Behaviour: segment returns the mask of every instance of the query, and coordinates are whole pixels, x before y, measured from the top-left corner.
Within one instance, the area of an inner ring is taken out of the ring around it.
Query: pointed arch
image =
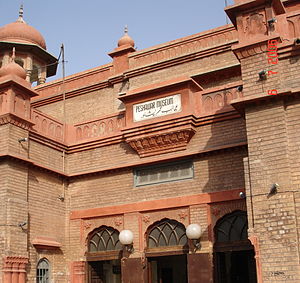
[[[182,247],[187,245],[187,237],[185,231],[185,226],[181,223],[175,220],[165,218],[161,220],[156,222],[149,227],[147,231],[147,245],[148,249],[163,247],[178,246],[182,246]]]
[[[102,226],[98,228],[91,232],[88,238],[88,252],[91,253],[110,251],[112,251],[121,250],[122,246],[119,240],[119,231],[113,228],[113,227],[106,226]]]
[[[48,259],[44,258],[43,258],[38,261],[36,271],[36,282],[39,283],[49,283],[50,281],[50,265]]]
[[[220,219],[218,221],[214,229],[215,235],[216,243],[227,243],[241,241],[247,241],[248,239],[248,224],[247,215],[245,211],[242,211],[238,210],[231,213],[227,214]]]

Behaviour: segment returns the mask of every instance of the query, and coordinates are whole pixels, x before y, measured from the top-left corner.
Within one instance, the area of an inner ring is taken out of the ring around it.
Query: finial
[[[17,21],[17,22],[21,22],[24,23],[25,22],[23,18],[23,14],[24,12],[23,8],[23,4],[20,5],[19,13],[19,17]]]
[[[128,27],[126,24],[124,30],[124,35],[119,39],[118,43],[118,47],[126,45],[132,45],[130,46],[134,47],[134,42],[132,38],[128,35]]]
[[[14,62],[15,62],[15,47],[13,47],[11,61]]]

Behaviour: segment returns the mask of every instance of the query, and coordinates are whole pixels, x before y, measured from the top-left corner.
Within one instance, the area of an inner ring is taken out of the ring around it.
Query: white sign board
[[[144,120],[154,118],[171,114],[176,113],[181,111],[181,97],[180,93],[175,95],[169,96],[149,101],[138,104],[133,105],[133,117],[135,122]]]

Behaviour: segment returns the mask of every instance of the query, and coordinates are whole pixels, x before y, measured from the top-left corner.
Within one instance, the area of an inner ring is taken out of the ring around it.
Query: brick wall
[[[55,282],[65,282],[68,274],[68,267],[66,263],[66,251],[68,247],[66,237],[68,234],[66,228],[66,202],[59,200],[58,197],[65,195],[67,200],[67,196],[63,186],[62,179],[54,174],[50,174],[39,170],[31,169],[29,173],[29,190],[28,194],[29,216],[29,251],[30,263],[28,277],[29,282],[33,282],[36,275],[36,266],[40,258],[46,257],[49,260],[51,268],[52,279]],[[63,245],[61,249],[38,249],[32,245],[32,241],[38,237],[46,237],[51,238]]]
[[[237,150],[233,152],[228,152],[196,158],[194,163],[195,171],[195,179],[164,183],[162,191],[161,184],[138,187],[134,187],[132,170],[124,169],[116,172],[106,173],[89,177],[84,177],[76,178],[71,182],[69,186],[71,202],[71,210],[84,209],[96,207],[115,205],[140,201],[151,200],[174,197],[182,195],[189,195],[231,189],[238,189],[244,187],[243,167],[243,158],[246,154],[245,150]],[[190,188],[187,190],[182,188]]]
[[[121,143],[78,152],[67,155],[67,173],[72,174],[107,169],[117,167],[125,167],[129,165],[155,161],[158,160],[167,160],[171,158],[185,156],[185,155],[197,153],[202,150],[206,150],[237,143],[246,142],[246,135],[244,121],[243,119],[236,119],[205,125],[197,128],[197,132],[192,138],[185,151],[163,154],[159,156],[149,157],[141,159],[133,149],[126,143]]]
[[[298,143],[299,113],[299,99],[290,100],[287,96],[281,98],[273,96],[273,100],[259,105],[248,107],[246,111],[246,119],[249,155],[249,169],[250,174],[249,185],[247,185],[248,209],[250,232],[255,234],[259,237],[260,254],[262,265],[262,274],[264,282],[296,282],[300,280],[298,240],[299,242],[297,211],[297,188],[299,183],[298,154],[299,147]],[[279,184],[278,194],[268,197],[271,185],[275,183]],[[261,93],[261,89],[257,88],[249,83],[248,89],[244,91],[249,94]],[[279,81],[269,81],[268,85],[281,88],[286,84]],[[256,75],[257,67],[252,74],[254,80]],[[286,62],[281,62],[281,66],[289,64]],[[251,74],[251,68],[248,73]]]
[[[7,192],[7,184],[8,180],[4,177],[7,175],[8,171],[8,165],[2,161],[0,161],[0,202],[1,200],[0,214],[0,254],[4,255],[6,248],[7,239],[6,234],[7,214],[6,194]],[[1,255],[0,259],[0,264],[2,270],[2,263],[3,257]],[[0,276],[0,282],[2,282],[2,276]]]
[[[31,139],[30,138],[29,144],[30,148],[29,153],[29,159],[39,165],[58,171],[63,171],[63,155],[62,150],[36,141]]]
[[[90,120],[106,115],[118,112],[122,110],[121,103],[117,98],[118,93],[120,88],[120,84],[116,84],[112,87],[107,88],[89,92],[82,95],[77,96],[66,99],[66,123],[74,124]],[[37,108],[41,111],[63,122],[63,101],[56,102]]]
[[[155,83],[185,75],[194,76],[208,72],[210,72],[220,68],[224,68],[231,65],[238,64],[237,59],[231,51],[205,57],[185,63],[178,65],[165,68],[132,78],[130,80],[130,88],[133,89],[147,85]]]

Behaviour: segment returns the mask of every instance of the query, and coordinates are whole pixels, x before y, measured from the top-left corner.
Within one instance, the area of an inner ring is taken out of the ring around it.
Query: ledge
[[[53,238],[43,237],[35,237],[31,242],[33,246],[38,249],[58,249],[62,247],[62,244],[58,242]]]
[[[120,100],[123,101],[134,96],[142,94],[159,90],[166,88],[173,87],[173,86],[185,83],[190,83],[199,91],[203,90],[203,88],[194,80],[190,77],[186,76],[181,76],[183,77],[180,77],[169,80],[154,84],[148,85],[144,87],[139,88],[128,91],[127,94],[119,97]]]
[[[250,10],[258,6],[265,4],[266,0],[250,0],[242,1],[240,0],[239,3],[229,6],[224,9],[231,21],[234,25],[235,27],[237,26],[236,19],[236,14],[242,12],[246,10]],[[285,13],[285,9],[284,6],[280,0],[274,0],[272,4],[275,11],[277,15],[279,15]]]
[[[300,94],[300,88],[295,88],[293,89],[284,89],[280,91],[275,95],[270,95],[266,94],[262,95],[252,95],[243,97],[232,101],[231,104],[240,114],[244,115],[244,111],[247,105],[260,102],[260,101],[264,101],[276,98],[281,98],[285,96],[295,95],[296,94]]]
[[[70,212],[70,220],[83,219],[88,218],[101,217],[111,215],[115,215],[136,212],[140,212],[151,211],[189,206],[193,205],[213,203],[240,199],[239,194],[242,190],[243,193],[246,190],[243,188],[221,191],[209,193],[203,193],[195,195],[186,195],[177,197],[161,199],[157,200],[143,201],[135,203],[122,204],[118,205],[103,207],[80,210],[75,210]]]

